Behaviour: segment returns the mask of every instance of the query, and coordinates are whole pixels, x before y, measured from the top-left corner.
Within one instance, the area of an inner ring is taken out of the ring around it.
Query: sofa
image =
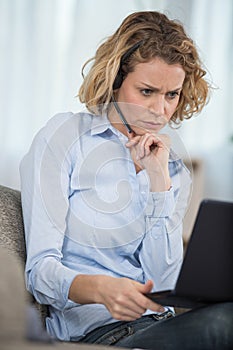
[[[28,350],[67,349],[86,350],[101,349],[99,350],[109,349],[109,347],[97,345],[91,345],[54,341],[47,334],[45,328],[44,321],[48,311],[45,305],[39,305],[26,290],[24,279],[24,268],[26,255],[22,214],[20,191],[0,185],[0,301],[0,349],[3,350]]]

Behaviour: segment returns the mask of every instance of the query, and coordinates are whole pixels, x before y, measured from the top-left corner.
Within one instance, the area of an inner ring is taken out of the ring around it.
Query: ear
[[[113,84],[113,90],[116,90],[120,88],[122,84],[123,80],[123,73],[121,68],[119,69]]]

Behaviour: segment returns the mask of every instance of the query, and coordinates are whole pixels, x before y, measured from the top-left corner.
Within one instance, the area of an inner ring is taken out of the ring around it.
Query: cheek
[[[132,82],[131,81],[128,76],[127,76],[125,80],[124,80],[120,89],[119,90],[118,96],[119,102],[124,102],[134,104],[142,104],[141,97],[138,90],[134,87],[134,83]]]
[[[124,89],[119,93],[118,98],[119,96],[119,101],[122,102],[128,103],[131,104],[139,104],[138,102],[139,100],[137,95],[131,91],[129,90],[131,89]]]
[[[120,90],[118,96],[118,100],[120,104],[122,111],[125,115],[126,116],[128,121],[135,120],[140,110],[140,113],[142,112],[141,110],[146,108],[145,107],[147,106],[143,106],[143,104],[137,93],[134,92],[128,88],[126,86]]]
[[[176,111],[179,104],[179,100],[176,101],[171,102],[173,103],[168,103],[167,109],[167,113],[170,117],[170,119],[175,112]]]
[[[138,115],[140,114],[139,111],[141,108],[136,104],[134,100],[131,100],[124,104],[124,107],[123,107],[125,115],[126,116],[128,121],[132,121],[131,122],[136,120]]]

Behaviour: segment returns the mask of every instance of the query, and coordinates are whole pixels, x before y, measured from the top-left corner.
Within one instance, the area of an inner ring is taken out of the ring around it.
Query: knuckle
[[[120,312],[120,307],[116,304],[115,304],[112,309],[112,315],[118,316],[117,315],[119,316]]]
[[[126,292],[123,294],[118,294],[120,295],[116,296],[115,300],[115,304],[114,307],[119,308],[123,306],[124,306],[125,302],[128,298],[128,293]]]
[[[122,320],[122,316],[115,312],[112,312],[112,317],[117,320]]]

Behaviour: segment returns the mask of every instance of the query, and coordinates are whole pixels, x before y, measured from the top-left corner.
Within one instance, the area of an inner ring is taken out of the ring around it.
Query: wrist
[[[153,192],[157,192],[168,191],[171,187],[171,179],[168,173],[154,172],[149,172],[148,174],[150,181],[150,190]]]
[[[110,276],[100,275],[98,275],[94,277],[96,277],[95,288],[95,303],[102,304],[104,304],[105,300],[105,292],[107,287],[110,282],[111,281],[109,280],[114,278]]]
[[[71,284],[69,292],[69,299],[77,303],[82,304],[101,303],[102,298],[101,298],[103,286],[106,284],[104,278],[108,276],[98,275],[77,275]]]

